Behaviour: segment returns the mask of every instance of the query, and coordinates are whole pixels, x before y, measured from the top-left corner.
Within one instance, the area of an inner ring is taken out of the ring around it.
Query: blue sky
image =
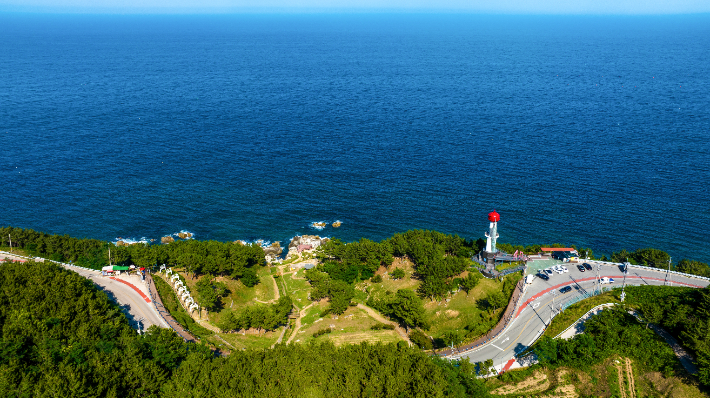
[[[521,14],[667,14],[704,13],[710,12],[710,0],[524,0],[323,0],[0,0],[0,11],[32,12],[89,13],[218,13],[253,12],[359,12],[377,11],[490,13]]]

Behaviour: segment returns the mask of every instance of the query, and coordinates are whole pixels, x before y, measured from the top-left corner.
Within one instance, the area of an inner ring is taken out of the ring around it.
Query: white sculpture
[[[169,275],[173,273],[172,269],[171,268],[166,270],[166,275]]]
[[[179,295],[181,295],[186,289],[186,287],[182,286],[178,288],[177,293]]]
[[[193,303],[191,306],[190,304],[189,311],[194,311],[198,309],[198,305],[196,303]]]
[[[181,297],[184,302],[187,296],[188,298],[190,295],[190,294],[186,289],[185,291],[182,295]]]
[[[166,267],[163,263],[163,266],[162,264],[159,270],[159,272],[161,272],[166,269]]]
[[[189,297],[185,300],[185,304],[187,305],[194,304],[195,302],[194,300],[191,296]]]
[[[176,272],[171,278],[171,280],[179,279],[179,276]]]

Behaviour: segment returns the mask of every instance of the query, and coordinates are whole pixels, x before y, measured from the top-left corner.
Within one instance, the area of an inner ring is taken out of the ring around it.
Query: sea
[[[311,234],[353,241],[362,238],[380,240],[410,229],[431,229],[477,240],[488,230],[487,213],[500,212],[499,241],[517,244],[558,243],[592,248],[597,255],[652,246],[669,252],[674,257],[710,261],[710,15],[644,16],[538,16],[398,13],[245,14],[229,15],[58,15],[3,13],[0,19],[0,224],[108,241],[153,239],[187,230],[198,239],[286,242],[296,235]],[[314,229],[313,222],[327,222],[325,229]]]

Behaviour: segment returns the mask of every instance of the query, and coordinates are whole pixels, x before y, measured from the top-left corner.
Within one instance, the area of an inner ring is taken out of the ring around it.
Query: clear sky
[[[710,12],[710,0],[0,0],[0,11],[80,13],[217,13],[262,12],[366,12],[370,11],[441,12],[528,14],[666,14],[705,13]]]

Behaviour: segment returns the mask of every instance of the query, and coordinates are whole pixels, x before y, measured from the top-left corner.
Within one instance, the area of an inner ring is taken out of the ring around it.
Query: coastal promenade
[[[594,294],[599,289],[621,287],[624,277],[617,264],[592,261],[586,261],[594,267],[594,271],[580,272],[575,266],[568,266],[569,272],[562,274],[553,274],[548,282],[536,277],[531,284],[525,285],[523,294],[517,301],[511,318],[504,329],[482,345],[473,348],[448,351],[442,354],[451,359],[467,358],[472,362],[481,362],[492,358],[497,372],[528,365],[523,359],[518,359],[517,355],[529,348],[541,336],[556,314],[568,306]],[[683,286],[698,288],[710,286],[710,279],[674,273],[670,273],[670,281],[666,279],[667,274],[665,270],[631,266],[626,277],[626,285]],[[596,276],[597,265],[600,265],[599,278],[608,277],[614,279],[614,283],[598,286]],[[562,294],[558,291],[565,286],[573,287],[570,292]]]

